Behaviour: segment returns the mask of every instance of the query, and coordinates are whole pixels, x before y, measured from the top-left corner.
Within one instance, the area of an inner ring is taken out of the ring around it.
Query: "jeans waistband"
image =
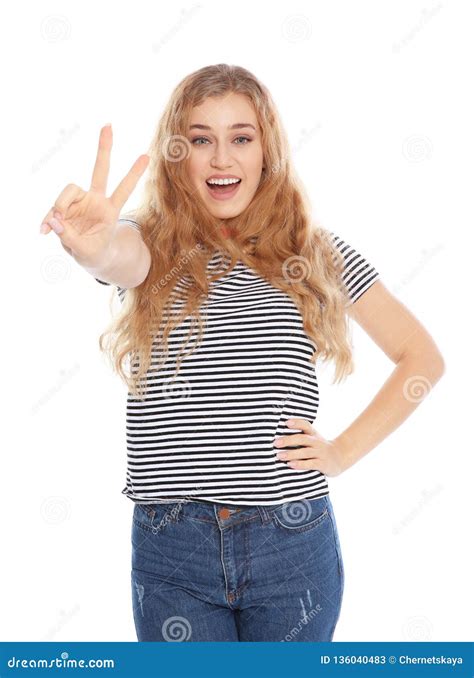
[[[238,505],[227,502],[222,503],[199,499],[195,499],[184,502],[189,505],[199,505],[209,507],[210,515],[214,514],[217,519],[231,522],[234,520],[245,520],[245,513],[248,519],[254,515],[259,515],[263,524],[267,523],[272,519],[271,516],[274,510],[281,508],[282,504],[278,504],[269,506],[257,505]]]
[[[248,519],[253,515],[258,514],[264,524],[269,522],[272,518],[272,513],[280,509],[292,502],[287,502],[271,505],[239,505],[228,502],[216,502],[209,500],[201,499],[186,499],[166,502],[167,507],[171,509],[172,513],[176,516],[180,514],[184,506],[205,507],[209,510],[209,514],[225,521],[231,520],[233,518],[238,519],[241,515],[241,519],[245,519],[243,514],[247,514]],[[327,503],[327,495],[316,500]],[[303,502],[311,502],[316,501],[315,499],[300,500]],[[163,504],[161,501],[158,505]],[[152,502],[149,507],[153,506]],[[186,508],[183,512],[186,513]]]

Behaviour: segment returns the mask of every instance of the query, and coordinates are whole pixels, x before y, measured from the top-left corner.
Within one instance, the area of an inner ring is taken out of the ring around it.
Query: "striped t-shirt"
[[[286,421],[291,418],[303,418],[313,424],[318,410],[319,394],[315,365],[309,361],[316,346],[304,331],[301,315],[290,296],[273,286],[239,260],[233,270],[211,283],[205,306],[206,323],[201,343],[182,363],[174,382],[175,360],[182,342],[188,335],[190,320],[189,316],[169,334],[169,357],[159,372],[148,372],[146,380],[147,391],[143,402],[128,393],[126,413],[127,479],[122,493],[138,504],[198,499],[216,502],[250,505],[268,505],[321,497],[330,493],[326,477],[320,470],[293,470],[275,456],[282,448],[274,447],[275,438],[301,433],[301,429],[287,428]],[[353,304],[379,278],[379,274],[363,256],[331,231],[334,242],[344,256],[345,266],[342,278]],[[217,251],[208,263],[208,270],[213,273],[220,269],[229,255]],[[154,345],[152,356],[151,368],[156,364],[157,349]],[[131,220],[121,220],[138,230],[139,226]],[[127,290],[117,287],[122,302]]]

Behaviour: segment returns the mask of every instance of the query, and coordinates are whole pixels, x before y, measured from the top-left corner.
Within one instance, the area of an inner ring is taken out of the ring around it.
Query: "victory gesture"
[[[117,223],[121,210],[138,183],[148,164],[149,158],[147,154],[139,156],[128,173],[122,180],[110,197],[106,197],[112,142],[112,129],[109,124],[101,128],[97,155],[90,187],[87,192],[75,184],[68,184],[59,195],[53,206],[44,219],[40,231],[45,234],[53,230],[59,237],[64,248],[80,265],[94,267],[103,264],[107,257],[107,253],[117,227]]]

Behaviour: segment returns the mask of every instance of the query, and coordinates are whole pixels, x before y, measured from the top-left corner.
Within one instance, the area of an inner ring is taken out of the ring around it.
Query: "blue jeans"
[[[331,641],[340,612],[344,585],[344,572],[340,545],[332,506],[329,495],[315,499],[294,501],[272,506],[241,506],[194,500],[175,501],[167,503],[135,504],[132,523],[132,562],[131,578],[134,621],[138,641]]]

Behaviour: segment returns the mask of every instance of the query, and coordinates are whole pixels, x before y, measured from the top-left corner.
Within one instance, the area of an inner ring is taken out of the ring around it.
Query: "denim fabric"
[[[344,581],[343,562],[334,514],[329,495],[315,499],[294,501],[272,506],[241,506],[193,500],[176,501],[167,503],[134,504],[132,525],[132,559],[131,582],[134,620],[138,640],[171,642],[198,641],[331,641],[341,609]]]

